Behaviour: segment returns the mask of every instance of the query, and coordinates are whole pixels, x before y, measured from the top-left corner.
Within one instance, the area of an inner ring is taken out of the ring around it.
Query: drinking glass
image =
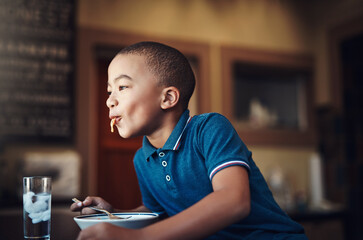
[[[31,177],[23,177],[23,210],[24,232],[24,238],[33,240],[45,240],[50,239],[51,212],[51,178],[43,176],[35,176]]]

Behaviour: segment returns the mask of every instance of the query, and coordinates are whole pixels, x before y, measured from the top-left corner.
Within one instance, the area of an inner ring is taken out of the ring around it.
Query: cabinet
[[[245,142],[250,145],[262,144],[273,145],[313,145],[315,141],[314,134],[312,101],[313,74],[313,59],[309,56],[298,54],[285,53],[227,47],[222,47],[221,52],[223,88],[223,114],[229,118]]]

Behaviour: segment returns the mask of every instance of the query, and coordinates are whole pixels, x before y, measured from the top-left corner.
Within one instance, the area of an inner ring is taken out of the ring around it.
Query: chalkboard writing
[[[33,142],[37,143],[50,142],[69,142],[73,139],[74,117],[74,99],[73,95],[74,83],[74,72],[75,0],[0,0],[0,142],[12,141]]]

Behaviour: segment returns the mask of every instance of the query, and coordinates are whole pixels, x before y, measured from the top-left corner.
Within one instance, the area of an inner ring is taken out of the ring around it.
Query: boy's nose
[[[117,106],[118,102],[117,101],[112,95],[113,94],[111,94],[106,101],[106,103],[107,107],[111,109],[112,108],[116,106]]]

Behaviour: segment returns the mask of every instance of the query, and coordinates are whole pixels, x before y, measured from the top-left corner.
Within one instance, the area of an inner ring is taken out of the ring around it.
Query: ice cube
[[[42,221],[46,221],[50,219],[50,211],[49,207],[51,196],[50,194],[38,194],[36,195],[32,192],[28,192],[28,193],[23,195],[24,206],[24,210],[29,213],[29,217],[32,219],[33,225]],[[34,202],[32,201],[35,200]]]

